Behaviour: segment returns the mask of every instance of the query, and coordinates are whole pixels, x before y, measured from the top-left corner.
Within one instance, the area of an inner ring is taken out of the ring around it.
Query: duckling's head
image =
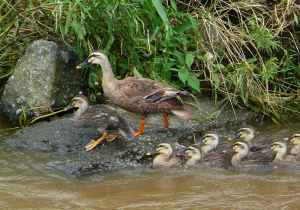
[[[282,160],[286,154],[287,152],[287,144],[284,142],[276,141],[278,142],[274,142],[271,146],[271,150],[275,153],[275,157],[274,160]]]
[[[202,137],[202,141],[203,145],[201,148],[201,151],[203,155],[204,155],[216,148],[219,143],[219,137],[218,135],[213,133],[208,133],[210,134],[207,134]]]
[[[185,150],[185,158],[186,160],[185,165],[188,166],[193,166],[197,164],[201,159],[202,158],[201,153],[197,148],[190,146]]]
[[[251,142],[255,136],[255,132],[254,129],[247,127],[239,129],[235,135],[235,138],[238,139],[242,140],[248,143],[252,143]]]
[[[249,151],[249,147],[247,143],[245,142],[244,142],[239,141],[235,143],[232,148],[235,154],[239,154],[245,156],[247,155]]]
[[[171,157],[173,153],[173,150],[170,144],[166,143],[162,143],[158,145],[156,149],[156,154],[159,155],[164,155],[170,157]]]
[[[72,99],[72,104],[71,102],[72,107],[77,108],[77,112],[76,110],[75,115],[79,115],[78,116],[85,112],[88,108],[89,106],[89,102],[87,97],[83,95],[78,95],[80,96],[77,96]]]
[[[200,160],[201,158],[201,154],[200,152],[197,148],[190,146],[185,150],[185,156],[187,160],[192,159],[198,159]]]
[[[92,52],[85,61],[84,60],[81,64],[77,65],[77,67],[75,68],[79,69],[88,64],[98,64],[102,66],[108,65],[109,64],[108,57],[103,53],[97,50],[97,51]]]
[[[290,141],[293,145],[300,145],[300,134],[295,134],[291,136]]]

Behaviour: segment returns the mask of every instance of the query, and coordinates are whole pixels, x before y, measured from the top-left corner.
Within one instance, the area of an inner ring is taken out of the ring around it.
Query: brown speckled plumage
[[[103,74],[102,79],[102,86],[105,96],[113,103],[129,111],[142,114],[142,118],[139,131],[134,135],[138,136],[144,132],[144,118],[147,114],[154,113],[164,113],[164,126],[168,128],[168,114],[172,113],[181,118],[186,120],[191,119],[192,115],[190,110],[188,110],[178,98],[180,95],[186,95],[186,91],[179,91],[171,87],[153,80],[137,77],[128,77],[122,80],[117,80],[114,76],[110,63],[106,55],[98,51],[94,51],[84,63],[101,64]]]

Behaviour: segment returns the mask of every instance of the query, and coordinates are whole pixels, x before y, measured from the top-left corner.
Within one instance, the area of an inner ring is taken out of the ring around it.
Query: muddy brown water
[[[287,210],[300,209],[300,172],[295,173],[290,172],[245,173],[228,171],[221,169],[200,168],[189,170],[180,169],[165,171],[156,171],[149,169],[129,169],[100,176],[95,176],[80,180],[66,177],[54,171],[48,170],[45,166],[48,158],[47,154],[29,154],[17,151],[12,151],[4,147],[3,143],[0,143],[0,209],[39,209],[43,210],[62,209],[140,209],[207,209],[212,210],[229,209],[283,209]],[[274,125],[258,126],[260,138],[266,138],[279,139],[292,133],[300,131],[300,123],[290,123],[283,126]],[[2,120],[0,124],[1,128],[9,126]]]

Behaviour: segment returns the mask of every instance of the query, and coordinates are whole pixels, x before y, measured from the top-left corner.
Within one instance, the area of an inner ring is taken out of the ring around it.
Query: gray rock
[[[74,95],[78,94],[80,87],[80,73],[76,73],[74,65],[72,65],[72,55],[68,52],[59,48],[56,43],[51,41],[37,40],[30,45],[26,50],[25,54],[19,60],[12,75],[5,86],[1,100],[0,109],[4,114],[6,114],[13,123],[17,122],[19,112],[24,108],[28,110],[37,107],[45,107],[46,109],[54,105],[61,106],[66,104]]]
[[[231,111],[226,109],[216,115],[211,116],[211,111],[214,111],[218,107],[210,103],[208,99],[203,98],[201,103],[197,104],[201,111],[201,115],[195,109],[195,116],[196,120],[186,123],[175,118],[171,117],[171,128],[167,130],[162,128],[161,115],[154,115],[147,118],[145,134],[140,137],[135,141],[128,141],[121,139],[100,145],[93,152],[85,152],[84,147],[90,140],[98,137],[107,125],[106,120],[96,126],[75,125],[69,117],[56,119],[49,122],[43,122],[20,130],[8,138],[6,142],[13,148],[17,148],[23,151],[38,152],[45,152],[53,154],[47,165],[49,169],[59,170],[68,175],[77,176],[82,176],[94,174],[105,173],[112,170],[117,170],[130,167],[149,167],[151,159],[146,154],[153,151],[158,143],[165,142],[173,143],[177,142],[188,145],[194,143],[194,138],[208,130],[217,130],[219,134],[231,132],[242,124],[255,116],[246,112],[239,111],[236,119]],[[111,115],[118,114],[129,121],[131,125],[137,128],[139,116],[128,112],[118,108],[106,105],[97,105],[97,114],[107,114]],[[201,118],[202,122],[198,122],[197,118]],[[230,125],[230,130],[227,126]],[[93,125],[93,123],[88,124]]]

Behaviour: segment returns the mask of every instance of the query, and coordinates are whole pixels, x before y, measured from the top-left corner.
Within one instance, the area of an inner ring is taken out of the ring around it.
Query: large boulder
[[[54,105],[61,106],[66,104],[74,95],[78,94],[80,87],[80,73],[76,73],[72,53],[58,47],[57,44],[51,41],[37,40],[32,43],[26,50],[24,55],[19,59],[12,75],[5,86],[1,100],[0,106],[0,110],[6,114],[12,122],[17,122],[18,115],[22,109],[29,110],[36,107],[43,107],[46,109]]]

